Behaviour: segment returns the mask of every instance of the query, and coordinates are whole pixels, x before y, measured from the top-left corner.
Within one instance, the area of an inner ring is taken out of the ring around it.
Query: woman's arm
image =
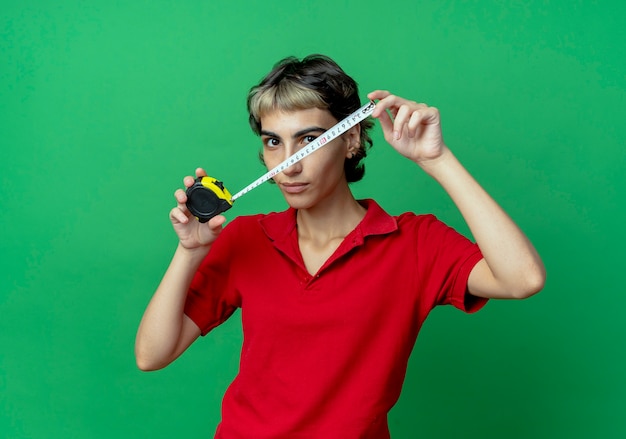
[[[537,252],[526,236],[504,211],[475,180],[445,145],[441,132],[440,117],[437,109],[400,98],[385,91],[376,91],[369,94],[369,99],[380,99],[372,116],[379,119],[386,139],[398,152],[412,160],[442,185],[457,206],[468,225],[484,257],[474,268],[468,280],[468,288],[471,294],[487,298],[526,298],[543,289],[546,275],[544,266]]]
[[[484,259],[475,266],[468,279],[468,291],[474,295],[487,298],[526,298],[540,291],[543,287],[546,275],[544,266],[534,247],[525,235],[506,213],[473,178],[447,148],[439,159],[422,165],[423,169],[440,183],[458,207],[483,255]]]
[[[170,213],[170,219],[180,241],[171,262],[164,276],[147,307],[138,329],[135,345],[135,356],[138,367],[143,370],[153,370],[163,368],[176,359],[200,334],[200,330],[194,322],[184,314],[184,307],[189,286],[201,262],[208,253],[212,244],[221,231],[225,217],[218,215],[206,223],[196,221],[185,206],[187,199],[185,191],[178,189],[175,194],[177,205]],[[185,177],[184,182],[185,186],[190,187],[194,181],[193,177]],[[201,168],[196,171],[197,176],[207,175]]]
[[[163,278],[148,305],[142,319],[137,333],[135,345],[135,353],[137,365],[140,369],[146,371],[159,369],[165,367],[178,357],[200,334],[200,329],[184,313],[184,307],[188,288],[192,278],[204,255],[191,253],[179,245]]]

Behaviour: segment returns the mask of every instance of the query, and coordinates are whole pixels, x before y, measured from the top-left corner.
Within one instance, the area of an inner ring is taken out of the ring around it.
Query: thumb
[[[392,119],[387,111],[383,111],[378,117],[381,127],[386,138],[393,139],[393,133],[394,125]]]
[[[216,215],[207,222],[207,225],[215,235],[219,234],[220,233],[224,223],[226,222],[226,217],[222,215]]]

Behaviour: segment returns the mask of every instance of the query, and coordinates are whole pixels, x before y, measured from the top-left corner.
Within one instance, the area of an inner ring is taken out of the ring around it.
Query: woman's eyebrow
[[[260,133],[260,135],[269,136],[267,137],[272,137],[280,139],[281,137],[277,134],[273,132],[265,130],[261,130]]]
[[[322,133],[327,131],[326,128],[315,126],[311,126],[313,127],[308,127],[298,131],[293,134],[291,138],[295,139],[308,134],[315,133]],[[259,134],[280,139],[281,136],[271,131],[265,130],[261,130]]]
[[[316,126],[313,126],[300,130],[293,134],[292,138],[295,139],[311,133],[323,133],[328,130],[325,128],[320,127]]]

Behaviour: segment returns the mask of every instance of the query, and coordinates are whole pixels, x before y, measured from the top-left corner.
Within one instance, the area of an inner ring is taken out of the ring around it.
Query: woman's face
[[[359,130],[358,125],[274,177],[274,179],[290,206],[299,209],[315,207],[318,203],[345,191],[348,187],[344,171],[344,162],[349,152],[358,150],[359,140]],[[328,111],[316,108],[284,112],[286,111],[274,111],[261,117],[261,137],[263,144],[263,155],[266,166],[271,169],[310,143],[338,122]]]

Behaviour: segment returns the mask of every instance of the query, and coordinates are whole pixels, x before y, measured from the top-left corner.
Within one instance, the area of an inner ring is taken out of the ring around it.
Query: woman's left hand
[[[424,164],[429,161],[437,159],[447,150],[442,135],[439,111],[435,108],[396,96],[387,91],[377,90],[368,94],[369,99],[378,101],[372,116],[380,121],[386,141],[401,154],[419,164]]]

